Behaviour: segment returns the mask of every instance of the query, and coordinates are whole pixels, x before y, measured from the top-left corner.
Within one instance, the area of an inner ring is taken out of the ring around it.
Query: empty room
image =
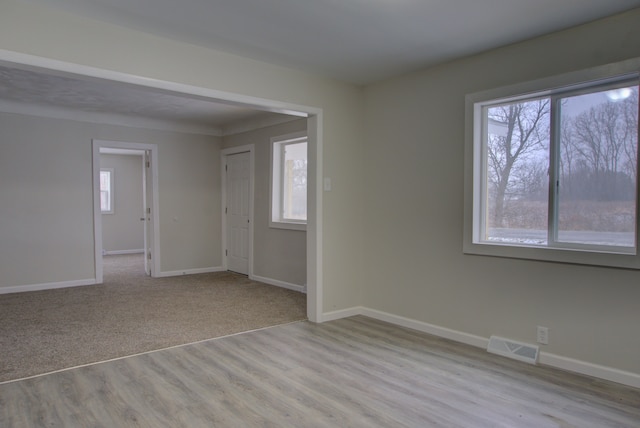
[[[0,426],[177,426],[636,427],[640,425],[640,268],[638,204],[638,90],[640,70],[640,0],[584,1],[348,1],[240,0],[234,2],[89,0],[5,0],[0,7],[0,314],[0,376]],[[127,204],[124,189],[136,191],[129,226],[112,227]]]

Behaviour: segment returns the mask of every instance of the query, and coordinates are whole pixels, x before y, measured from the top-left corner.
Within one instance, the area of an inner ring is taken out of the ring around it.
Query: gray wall
[[[139,250],[144,250],[144,222],[139,220],[143,215],[143,161],[141,155],[126,155],[100,154],[100,168],[113,168],[114,180],[114,188],[113,192],[114,202],[114,212],[110,214],[102,214],[103,249],[108,252]]]
[[[298,285],[306,285],[306,231],[301,231],[269,228],[270,190],[270,138],[295,132],[306,131],[306,119],[299,119],[291,122],[229,136],[223,137],[222,142],[223,148],[252,144],[255,148],[255,169],[254,232],[254,275]]]
[[[465,94],[640,56],[640,8],[626,14],[503,48],[369,86],[365,91],[366,121],[365,180],[365,258],[363,304],[368,307],[405,317],[484,337],[494,334],[532,343],[536,343],[536,325],[549,327],[550,344],[542,349],[546,352],[640,374],[640,341],[637,336],[640,323],[640,272],[627,270],[466,255],[462,253],[465,116]]]
[[[0,113],[0,257],[0,287],[95,279],[94,258],[92,175],[92,139],[158,144],[160,241],[161,249],[160,267],[163,272],[221,266],[220,142],[215,137],[96,124],[13,114]]]

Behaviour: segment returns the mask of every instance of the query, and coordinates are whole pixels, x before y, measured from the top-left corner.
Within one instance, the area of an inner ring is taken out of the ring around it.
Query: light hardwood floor
[[[640,390],[542,367],[536,367],[492,355],[481,350],[360,316],[317,325],[305,321],[92,365],[16,382],[0,384],[0,427],[197,427],[491,427],[640,427]]]

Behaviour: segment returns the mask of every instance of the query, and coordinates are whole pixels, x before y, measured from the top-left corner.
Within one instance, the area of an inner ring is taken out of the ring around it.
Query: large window
[[[111,168],[100,168],[100,200],[101,210],[102,214],[114,214],[114,197],[113,193],[114,189],[114,170]]]
[[[272,171],[271,202],[271,213],[270,226],[275,227],[304,230],[306,228],[307,214],[307,134],[291,134],[272,139]]]
[[[465,249],[476,248],[475,252],[484,253],[479,247],[503,247],[498,255],[580,262],[581,256],[566,256],[572,252],[604,253],[610,260],[596,261],[591,254],[587,263],[635,266],[638,260],[611,263],[612,255],[636,255],[638,228],[637,204],[638,126],[638,73],[632,73],[563,85],[552,89],[540,88],[522,95],[514,94],[498,97],[472,101],[473,127],[472,133],[473,155],[473,211],[471,241]],[[548,252],[546,256],[535,258],[536,251],[525,253],[518,248],[559,250],[565,254],[559,257]]]

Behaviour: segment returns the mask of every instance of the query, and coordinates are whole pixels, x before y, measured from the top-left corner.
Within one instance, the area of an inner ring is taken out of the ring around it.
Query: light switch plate
[[[325,176],[323,186],[324,187],[324,191],[331,191],[331,179]]]

